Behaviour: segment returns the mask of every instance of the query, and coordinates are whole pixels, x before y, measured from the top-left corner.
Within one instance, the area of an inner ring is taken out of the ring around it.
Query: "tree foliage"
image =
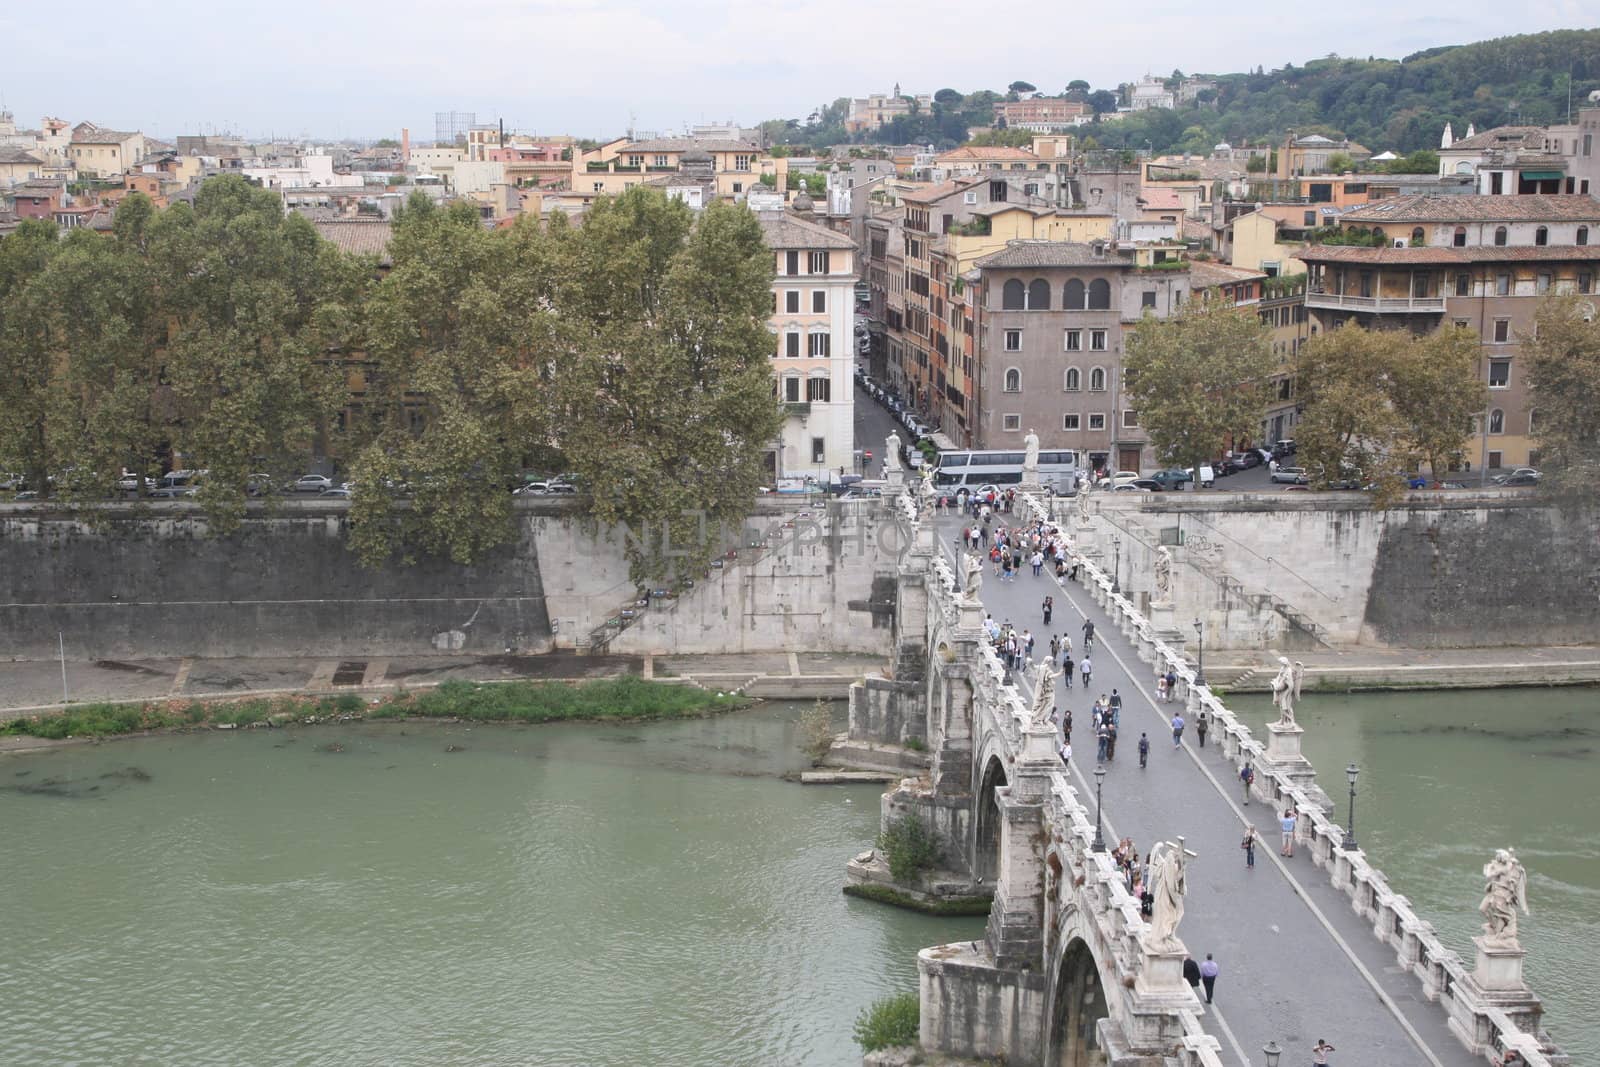
[[[1257,315],[1219,301],[1196,299],[1187,304],[1177,317],[1163,321],[1148,315],[1137,324],[1127,343],[1127,395],[1162,460],[1196,468],[1222,452],[1235,438],[1248,439],[1256,434],[1269,389],[1268,379],[1275,366],[1267,329]]]
[[[1535,334],[1520,339],[1522,355],[1526,358],[1536,420],[1533,428],[1546,476],[1542,483],[1561,493],[1592,498],[1600,478],[1600,323],[1593,298],[1575,295],[1549,295],[1537,309]]]

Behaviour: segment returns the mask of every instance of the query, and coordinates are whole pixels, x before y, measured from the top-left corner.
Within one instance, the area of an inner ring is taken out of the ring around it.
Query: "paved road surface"
[[[1189,726],[1181,748],[1173,748],[1168,720],[1181,703],[1156,704],[1152,674],[1102,610],[1075,584],[1063,588],[1049,573],[1034,579],[1026,569],[1011,583],[1003,584],[986,570],[981,594],[985,609],[998,619],[1035,633],[1035,659],[1048,653],[1049,634],[1042,626],[1041,603],[1047,594],[1056,600],[1051,632],[1072,635],[1075,659],[1081,659],[1083,620],[1096,621],[1092,690],[1058,688],[1059,702],[1075,713],[1073,781],[1092,802],[1095,747],[1088,725],[1092,697],[1118,689],[1124,700],[1115,762],[1107,764],[1104,795],[1108,842],[1130,836],[1143,854],[1158,840],[1182,837],[1199,856],[1190,863],[1188,902],[1179,934],[1197,961],[1212,952],[1221,968],[1215,1002],[1203,1019],[1235,1063],[1255,1064],[1269,1039],[1284,1047],[1286,1065],[1308,1064],[1315,1041],[1324,1037],[1338,1049],[1335,1064],[1468,1065],[1478,1063],[1447,1030],[1443,1009],[1424,1001],[1415,978],[1394,972],[1394,958],[1302,850],[1292,859],[1278,859],[1276,814],[1258,800],[1242,808],[1236,770],[1212,742],[1202,753]],[[1246,816],[1254,822],[1263,840],[1251,872],[1239,847]],[[938,522],[943,550],[953,560],[959,519]],[[1142,730],[1153,743],[1148,768],[1139,769],[1136,745]],[[1030,701],[1031,685],[1023,671],[1019,681]]]

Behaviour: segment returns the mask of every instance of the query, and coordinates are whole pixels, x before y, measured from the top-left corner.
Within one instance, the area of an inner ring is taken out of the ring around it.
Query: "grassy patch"
[[[908,992],[878,999],[860,1013],[854,1027],[854,1038],[864,1052],[872,1052],[887,1048],[916,1045],[919,1037],[920,1015],[920,1002],[918,992]]]
[[[905,893],[891,887],[876,883],[846,884],[842,890],[846,895],[942,917],[978,917],[987,916],[991,910],[992,901],[989,897],[978,896],[926,899]]]
[[[747,706],[749,699],[626,677],[578,683],[552,682],[518,682],[491,684],[451,681],[431,691],[394,693],[370,705],[357,693],[319,697],[289,696],[232,701],[154,702],[142,704],[87,704],[0,723],[0,735],[62,739],[70,737],[107,737],[154,730],[209,726],[244,727],[265,722],[361,715],[367,718],[431,718],[497,722],[632,720],[696,717]]]
[[[880,833],[876,846],[883,852],[895,881],[908,885],[917,880],[923,871],[932,867],[937,857],[937,842],[919,817],[906,815],[892,821]]]

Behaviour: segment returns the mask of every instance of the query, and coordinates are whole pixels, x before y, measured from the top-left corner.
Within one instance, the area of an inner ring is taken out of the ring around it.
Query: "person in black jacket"
[[[1199,966],[1192,958],[1186,957],[1183,966],[1183,977],[1188,982],[1198,995],[1201,978]]]

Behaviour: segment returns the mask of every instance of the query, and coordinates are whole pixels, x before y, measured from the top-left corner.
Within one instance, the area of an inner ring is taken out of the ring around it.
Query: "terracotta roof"
[[[1237,267],[1212,261],[1198,260],[1190,260],[1189,265],[1192,288],[1199,289],[1265,278],[1264,272]]]
[[[1006,146],[964,146],[935,156],[936,162],[983,161],[1001,160],[1024,161],[1038,161],[1039,157],[1027,150]]]
[[[1440,151],[1451,152],[1466,150],[1471,151],[1498,148],[1524,147],[1543,148],[1546,131],[1544,127],[1508,125],[1494,128],[1453,142],[1450,148]]]
[[[8,145],[0,145],[0,164],[43,164],[43,160],[38,158],[28,151],[18,146]]]
[[[903,194],[901,200],[919,203],[929,203],[976,185],[981,179],[968,178],[943,182]]]
[[[1182,208],[1182,203],[1175,191],[1168,189],[1149,189],[1139,195],[1138,200],[1141,206],[1149,210],[1178,210]]]
[[[1376,248],[1341,245],[1306,245],[1295,254],[1296,258],[1309,262],[1348,263],[1377,266],[1465,265],[1490,262],[1555,262],[1600,260],[1600,246],[1504,246]]]
[[[392,234],[392,224],[385,220],[367,220],[349,219],[327,220],[313,220],[313,225],[320,235],[331,242],[343,252],[360,255],[377,255],[381,265],[392,265],[388,249]]]
[[[138,135],[136,131],[119,131],[95,127],[87,130],[75,130],[72,137],[73,143],[105,144],[118,144],[130,138]]]
[[[1600,200],[1588,195],[1457,195],[1437,196],[1417,194],[1378,201],[1346,211],[1341,218],[1353,223],[1487,221],[1600,221]]]
[[[837,232],[814,223],[800,219],[786,212],[763,212],[757,215],[768,246],[775,249],[855,249],[855,242]]]
[[[1096,255],[1093,246],[1086,243],[1045,241],[1041,240],[1013,240],[1003,249],[977,260],[975,266],[986,269],[1098,266],[1119,268],[1131,266],[1131,258],[1106,244],[1103,255]]]

